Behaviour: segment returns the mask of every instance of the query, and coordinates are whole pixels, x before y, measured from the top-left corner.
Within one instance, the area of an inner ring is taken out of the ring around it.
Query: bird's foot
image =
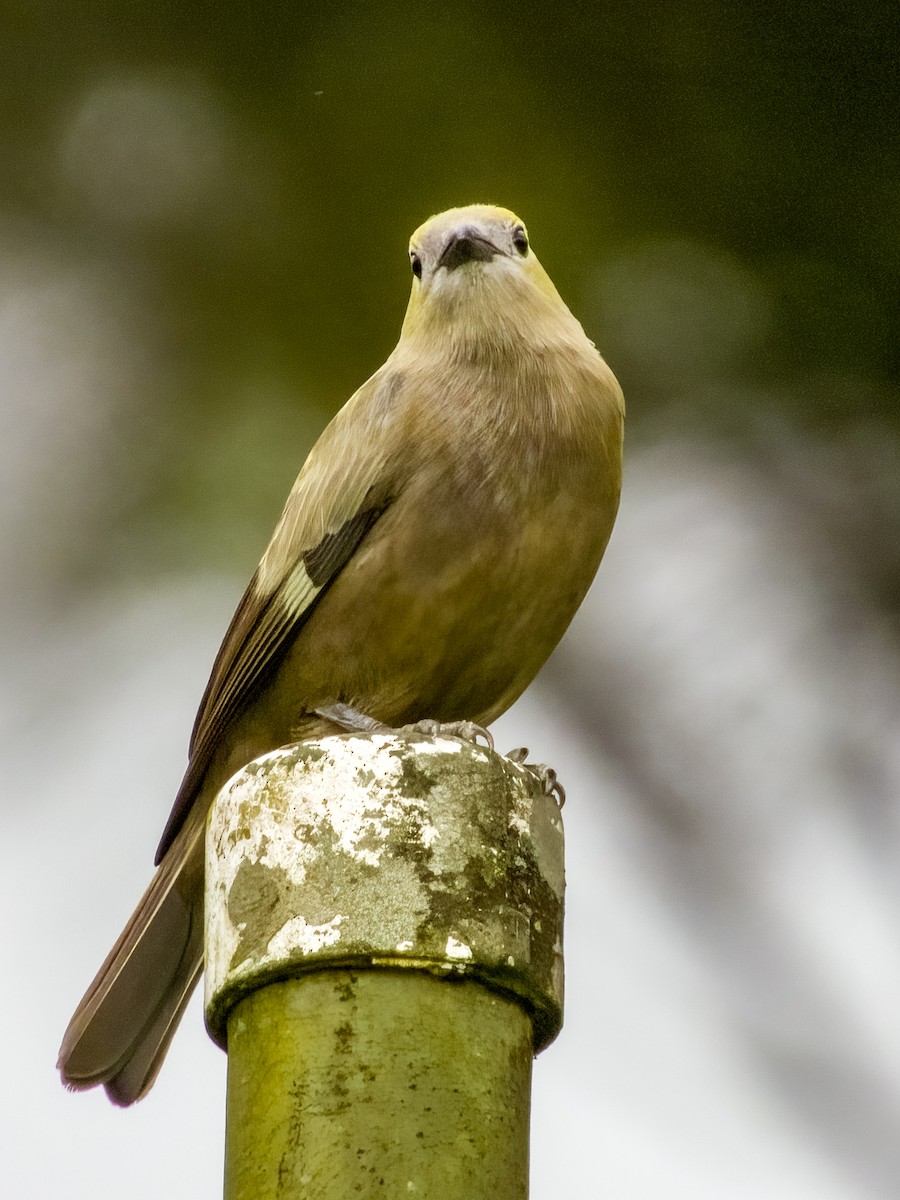
[[[477,744],[480,737],[489,749],[494,750],[494,739],[487,729],[471,721],[442,722],[432,719],[425,719],[395,729],[345,703],[340,702],[316,708],[315,713],[349,732],[366,733],[417,733],[432,737],[455,737]],[[506,757],[531,773],[541,785],[545,794],[555,796],[561,809],[565,802],[565,790],[558,780],[555,770],[546,764],[526,762],[528,750],[525,746],[509,751]]]
[[[555,770],[545,764],[525,762],[529,750],[525,747],[519,747],[508,752],[506,756],[509,760],[520,765],[535,777],[541,785],[545,794],[555,797],[560,808],[564,805],[566,796],[564,787],[558,780]]]
[[[395,729],[344,703],[338,703],[314,709],[317,714],[350,732],[370,733],[375,732],[390,733],[395,732],[423,734],[430,737],[456,737],[477,744],[478,738],[483,738],[486,745],[493,750],[494,742],[488,730],[470,721],[441,722],[427,718]]]
[[[479,737],[484,739],[486,745],[489,749],[494,750],[494,739],[487,729],[471,721],[440,722],[432,719],[425,719],[402,727],[402,732],[416,732],[432,737],[455,737],[477,744]]]

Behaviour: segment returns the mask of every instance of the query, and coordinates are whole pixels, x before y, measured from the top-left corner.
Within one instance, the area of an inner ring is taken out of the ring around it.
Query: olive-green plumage
[[[529,246],[523,224],[510,211],[473,205],[434,216],[412,236],[410,255],[415,279],[399,343],[383,367],[364,384],[326,428],[297,478],[276,531],[226,633],[194,726],[188,767],[157,854],[158,869],[138,908],[75,1013],[63,1041],[58,1064],[65,1084],[77,1088],[103,1083],[114,1102],[128,1105],[149,1090],[202,966],[203,831],[209,804],[229,776],[252,759],[287,742],[336,731],[316,710],[341,702],[392,727],[426,718],[490,723],[520,695],[560,639],[592,580],[612,529],[620,490],[623,402],[616,379],[564,304]]]

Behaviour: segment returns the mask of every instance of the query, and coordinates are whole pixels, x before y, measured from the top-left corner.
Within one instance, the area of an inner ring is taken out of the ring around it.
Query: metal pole
[[[553,1039],[561,1026],[563,847],[559,809],[526,769],[483,748],[452,739],[377,734],[337,736],[276,751],[245,768],[221,793],[212,811],[207,840],[207,1021],[211,1034],[229,1053],[225,1200],[331,1200],[408,1195],[456,1200],[525,1200],[528,1188],[528,1125],[532,1055]]]

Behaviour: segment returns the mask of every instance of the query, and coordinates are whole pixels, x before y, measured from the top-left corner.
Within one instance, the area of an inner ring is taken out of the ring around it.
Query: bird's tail
[[[64,1035],[57,1064],[64,1083],[74,1090],[103,1084],[112,1102],[125,1106],[141,1098],[153,1084],[183,1011],[202,971],[203,941],[203,821],[194,821],[184,828],[166,855],[128,923],[80,1003]]]

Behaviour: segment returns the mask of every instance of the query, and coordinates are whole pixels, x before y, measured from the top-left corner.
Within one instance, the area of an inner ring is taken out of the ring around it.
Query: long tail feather
[[[75,1090],[103,1084],[113,1102],[125,1106],[140,1098],[152,1085],[178,1023],[202,969],[203,939],[202,923],[203,823],[198,821],[184,828],[161,864],[136,909],[75,1011],[63,1039],[57,1064],[65,1084]]]

